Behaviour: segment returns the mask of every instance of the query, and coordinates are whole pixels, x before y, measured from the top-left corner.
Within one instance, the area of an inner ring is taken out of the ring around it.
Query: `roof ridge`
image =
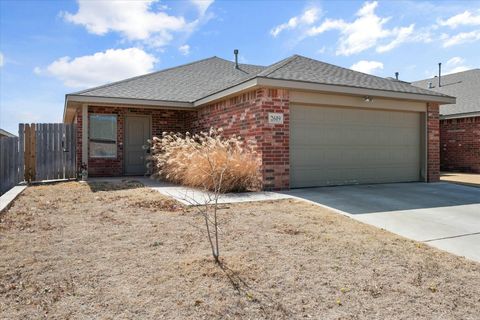
[[[184,67],[195,64],[201,62],[213,59],[215,58],[225,60],[216,56],[212,56],[212,57],[202,59],[194,61],[177,66],[164,69],[155,71],[145,74],[136,76],[121,80],[94,87],[75,92],[71,93],[68,94],[70,95],[74,95],[86,93],[95,90],[127,82],[159,73]]]
[[[367,76],[382,81],[391,81],[382,77],[354,70],[344,67],[336,65],[326,62],[307,57],[300,55],[296,54],[291,58],[295,57],[296,58],[301,58],[312,61],[318,63],[322,63],[322,64],[331,66],[335,68],[346,70],[346,71],[355,73]],[[426,90],[412,85],[411,83],[402,81],[405,85],[417,88],[418,89],[420,89],[425,92],[422,94],[428,94],[427,92],[432,91],[430,90]],[[293,58],[292,60],[288,62],[290,62],[294,60]],[[281,68],[277,68],[275,71],[279,69]],[[440,95],[445,95],[440,93]],[[270,74],[272,73],[271,71]]]
[[[293,61],[297,58],[301,56],[295,54],[294,55],[279,61],[269,66],[264,70],[261,72],[257,74],[257,76],[264,77],[266,77],[274,72],[287,65]],[[272,68],[272,70],[268,70],[271,68]]]
[[[263,67],[265,68],[269,66],[267,66],[255,64],[239,63],[239,65],[251,66],[258,67]],[[234,63],[235,62],[221,57],[216,57],[219,59],[226,61],[230,63]]]
[[[462,71],[453,73],[446,74],[442,74],[441,76],[442,78],[456,75],[469,72],[475,71],[479,72],[480,70],[480,68],[473,68],[471,69]],[[426,78],[419,80],[412,81],[412,83],[422,82],[425,81],[432,80],[438,77],[438,75],[434,75],[433,77]]]

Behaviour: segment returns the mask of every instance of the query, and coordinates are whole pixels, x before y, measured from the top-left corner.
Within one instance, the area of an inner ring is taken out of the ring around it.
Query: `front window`
[[[97,158],[116,158],[117,154],[117,115],[108,115],[92,114],[90,117],[90,124],[89,145],[90,157]]]

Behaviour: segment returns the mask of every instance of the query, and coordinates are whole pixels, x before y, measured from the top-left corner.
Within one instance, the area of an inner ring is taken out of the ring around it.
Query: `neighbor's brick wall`
[[[123,157],[124,129],[125,117],[127,113],[132,114],[150,115],[152,119],[152,136],[161,136],[164,131],[184,132],[186,119],[192,111],[174,110],[163,110],[133,107],[132,108],[120,107],[88,106],[88,115],[95,113],[104,114],[113,114],[117,115],[117,157],[113,159],[97,158],[88,158],[88,170],[90,176],[119,176],[123,175]],[[82,161],[82,150],[81,146],[82,140],[82,112],[79,108],[76,115],[77,121],[77,163],[79,168]]]
[[[440,177],[440,141],[439,118],[439,107],[438,103],[427,103],[427,133],[428,139],[427,162],[427,182],[438,182]]]
[[[447,171],[455,171],[480,173],[480,116],[474,117],[440,120],[440,133],[441,149],[440,153],[441,165],[441,169]]]
[[[264,189],[289,189],[289,99],[288,90],[260,88],[239,95],[201,108],[187,122],[187,127],[194,132],[205,131],[212,126],[223,129],[226,136],[234,134],[239,135],[246,139],[255,139],[261,164],[259,169],[262,175]],[[279,112],[284,114],[284,125],[274,125],[268,124],[268,112]]]

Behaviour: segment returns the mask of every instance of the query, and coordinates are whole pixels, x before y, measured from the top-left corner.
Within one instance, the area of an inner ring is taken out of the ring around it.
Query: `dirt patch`
[[[72,319],[96,318],[107,319],[293,319],[297,318],[340,319],[476,319],[480,311],[480,265],[419,243],[402,238],[310,204],[289,200],[223,206],[220,212],[221,224],[221,253],[224,264],[220,267],[214,264],[204,235],[201,217],[158,193],[142,187],[128,188],[105,186],[107,190],[92,190],[88,185],[72,182],[61,184],[28,188],[0,218],[0,318],[11,319],[29,318]]]

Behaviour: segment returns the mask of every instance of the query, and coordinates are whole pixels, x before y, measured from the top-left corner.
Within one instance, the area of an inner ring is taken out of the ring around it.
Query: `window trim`
[[[88,127],[89,132],[88,139],[88,146],[89,148],[88,153],[88,157],[94,159],[117,159],[119,154],[118,149],[118,118],[119,120],[118,114],[102,113],[90,113],[88,116],[88,120],[89,124]],[[91,120],[92,116],[108,116],[115,117],[115,128],[116,126],[115,135],[115,140],[95,139],[91,137],[91,131],[92,122]],[[91,142],[95,143],[114,144],[115,144],[115,155],[111,156],[106,156],[92,155],[91,152],[90,144]]]

